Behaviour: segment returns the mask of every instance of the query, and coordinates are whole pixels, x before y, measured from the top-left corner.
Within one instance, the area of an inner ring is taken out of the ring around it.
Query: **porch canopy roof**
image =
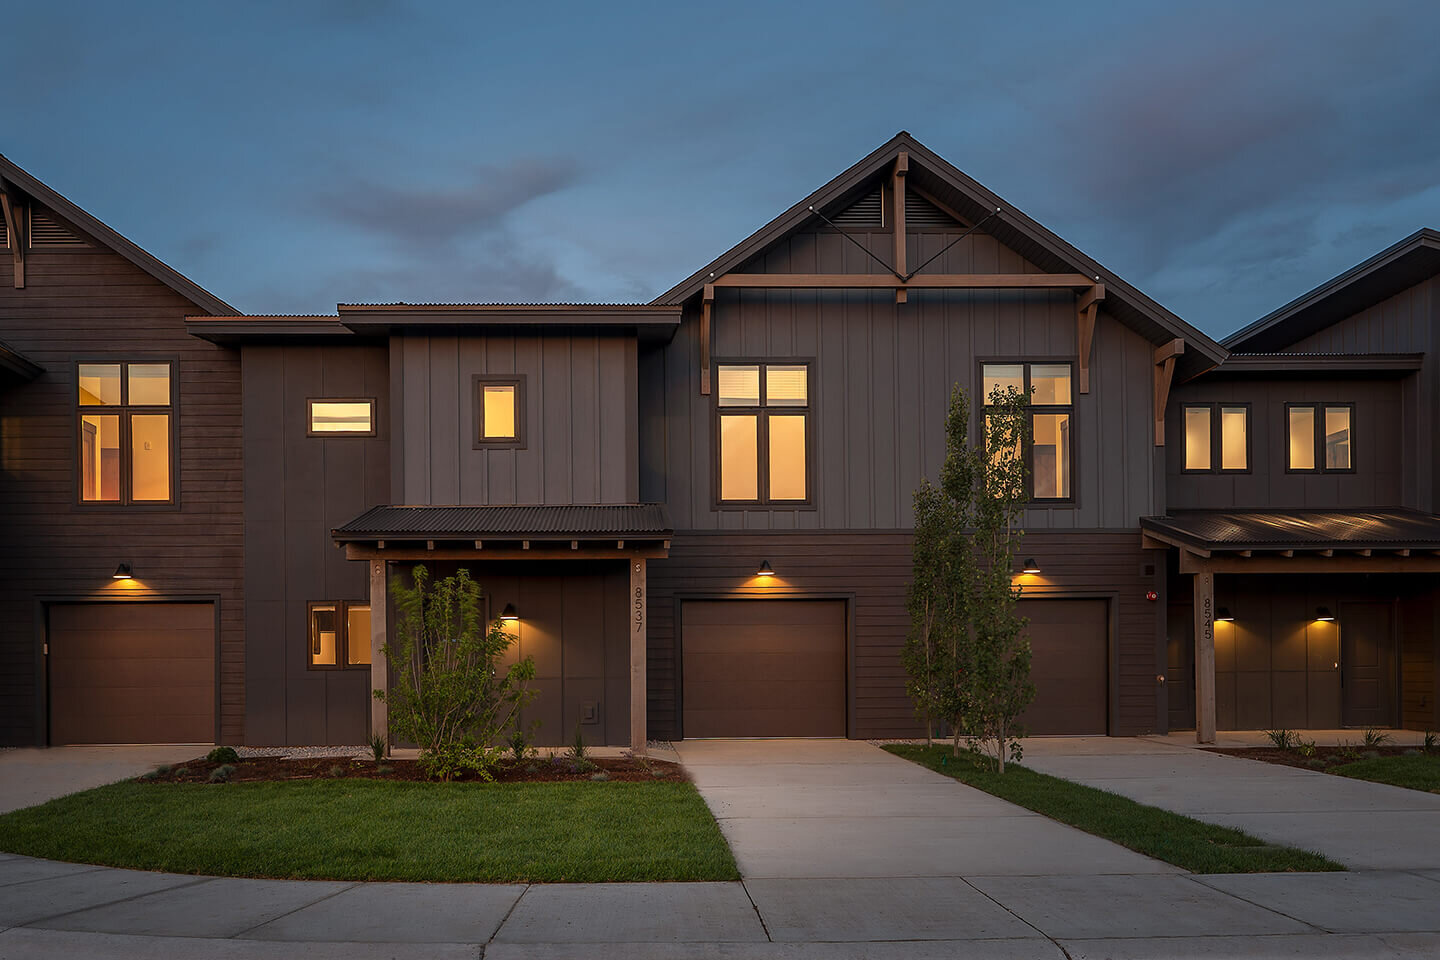
[[[1351,511],[1282,510],[1254,511],[1175,511],[1165,516],[1140,518],[1146,547],[1180,547],[1182,572],[1192,572],[1199,559],[1218,572],[1222,561],[1237,572],[1245,570],[1256,572],[1427,572],[1440,566],[1440,516],[1405,509],[1386,508]]]
[[[476,558],[591,559],[599,557],[664,557],[674,530],[662,504],[565,505],[385,505],[374,507],[331,532],[336,545],[344,545],[351,559]]]

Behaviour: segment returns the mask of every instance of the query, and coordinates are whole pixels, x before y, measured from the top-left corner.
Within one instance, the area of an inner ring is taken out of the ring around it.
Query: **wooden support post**
[[[709,395],[711,391],[711,341],[712,313],[714,297],[714,284],[706,284],[704,288],[699,336],[700,340],[700,391],[702,395]]]
[[[390,750],[388,724],[388,705],[373,696],[373,690],[388,690],[388,664],[383,652],[387,639],[387,561],[375,559],[370,561],[370,645],[371,659],[370,730],[372,735],[383,734]]]
[[[908,169],[908,152],[902,150],[897,157],[893,180],[893,193],[894,271],[902,277],[907,274],[907,244],[905,210],[906,176]],[[895,304],[907,303],[907,290],[903,287],[897,287],[895,291]]]
[[[638,756],[647,753],[647,687],[646,668],[647,646],[646,613],[647,594],[646,583],[646,560],[642,558],[631,558],[629,583],[630,663],[630,742],[632,751]]]
[[[1077,344],[1079,393],[1088,394],[1090,389],[1090,361],[1095,323],[1098,310],[1098,302],[1106,297],[1104,285],[1098,282],[1088,291],[1081,293],[1077,300]]]
[[[1196,737],[1198,743],[1215,743],[1216,709],[1214,626],[1214,573],[1203,567],[1193,575]]]
[[[13,261],[13,284],[15,288],[23,288],[25,284],[25,250],[27,245],[24,230],[23,210],[10,191],[8,184],[0,183],[0,208],[6,225]]]
[[[1153,406],[1155,425],[1155,446],[1165,446],[1165,419],[1169,393],[1172,381],[1176,359],[1184,350],[1184,339],[1176,338],[1166,344],[1156,348],[1154,352],[1153,393]]]

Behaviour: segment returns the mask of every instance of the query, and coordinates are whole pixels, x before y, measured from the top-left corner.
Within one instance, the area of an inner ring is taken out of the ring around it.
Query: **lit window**
[[[523,448],[524,408],[524,379],[518,376],[496,377],[475,377],[476,386],[475,397],[475,447]]]
[[[1353,431],[1354,410],[1352,404],[1316,404],[1287,404],[1288,453],[1287,467],[1290,472],[1350,472],[1354,470]]]
[[[1250,409],[1247,404],[1204,403],[1200,404],[1187,404],[1183,407],[1184,445],[1184,472],[1243,472],[1249,470],[1249,431],[1248,426]]]
[[[718,365],[716,398],[719,475],[718,499],[726,503],[750,503],[793,504],[809,501],[809,448],[810,366],[805,363],[723,363]]]
[[[1017,450],[1012,454],[1027,456],[1031,499],[1037,501],[1067,501],[1072,499],[1073,452],[1073,417],[1072,366],[1068,363],[987,363],[982,366],[982,402],[988,407],[998,391],[1001,395],[1011,390],[1029,397],[1031,437],[1028,450]],[[991,431],[988,416],[985,421],[987,439]],[[995,451],[994,456],[1004,455],[1003,451]]]
[[[374,399],[311,399],[309,403],[309,432],[313,435],[371,435],[375,434],[374,419]]]
[[[323,602],[310,604],[308,610],[308,634],[309,638],[308,665],[315,669],[343,669],[349,667],[369,668],[371,662],[370,647],[370,608],[368,603]]]
[[[82,363],[77,365],[78,491],[80,502],[127,504],[161,504],[174,502],[172,362],[117,362],[113,363]]]
[[[1288,468],[1293,471],[1309,471],[1316,469],[1315,452],[1316,420],[1314,408],[1309,406],[1293,406],[1288,408]]]

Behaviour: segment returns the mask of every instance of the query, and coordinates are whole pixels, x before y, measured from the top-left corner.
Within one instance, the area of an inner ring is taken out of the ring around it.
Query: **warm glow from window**
[[[132,363],[127,365],[128,389],[128,405],[165,406],[170,405],[170,367],[169,363],[147,364]]]
[[[802,415],[771,415],[768,421],[769,433],[769,496],[771,500],[805,500],[807,495],[806,460],[806,417]]]
[[[754,415],[721,415],[720,420],[720,455],[721,487],[720,496],[722,500],[752,501],[758,499],[758,417]]]
[[[1024,392],[1024,364],[984,364],[982,371],[982,403],[988,403],[994,391],[998,389],[1002,392],[1011,387],[1017,392]]]
[[[1031,364],[1031,381],[1033,392],[1031,403],[1035,405],[1068,405],[1072,403],[1071,388],[1071,369],[1069,364]]]
[[[1033,476],[1033,496],[1038,499],[1066,499],[1070,497],[1070,414],[1042,414],[1038,413],[1033,416],[1032,464]]]
[[[1185,470],[1211,470],[1211,411],[1209,407],[1186,407],[1184,411],[1185,445]]]
[[[1221,454],[1220,470],[1248,470],[1248,443],[1247,438],[1248,422],[1247,409],[1243,407],[1220,407]]]
[[[1312,470],[1316,468],[1315,455],[1315,411],[1313,407],[1290,407],[1288,413],[1288,465],[1290,470]]]
[[[1351,410],[1347,407],[1327,407],[1325,409],[1325,469],[1330,470],[1347,470],[1352,468],[1351,435]]]
[[[166,501],[170,499],[170,419],[168,414],[133,414],[131,418],[132,477],[131,499],[135,501]]]
[[[370,401],[327,401],[317,400],[311,402],[310,417],[310,429],[312,433],[369,433],[373,430],[372,405]]]
[[[516,437],[516,387],[512,384],[483,385],[482,392],[483,420],[483,438],[488,439],[512,439]]]
[[[346,645],[347,663],[351,665],[371,665],[370,633],[371,629],[370,606],[351,605],[347,607],[347,632]]]
[[[806,406],[808,402],[807,368],[803,365],[772,365],[766,366],[766,397],[765,401],[767,406]]]
[[[80,364],[78,368],[79,388],[79,404],[83,406],[96,405],[119,405],[121,401],[121,364]]]
[[[339,634],[339,625],[336,607],[332,605],[317,605],[310,608],[310,662],[315,665],[324,666],[337,666],[337,654]]]
[[[98,415],[87,414],[81,416],[81,499],[85,501],[119,501],[121,467],[120,460],[120,417],[114,414]],[[116,387],[118,393],[118,373]]]
[[[758,365],[721,365],[718,370],[718,405],[723,406],[758,406],[760,401],[760,369]]]

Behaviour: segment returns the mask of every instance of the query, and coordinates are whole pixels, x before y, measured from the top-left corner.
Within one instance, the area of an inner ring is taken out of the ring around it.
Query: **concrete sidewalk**
[[[110,745],[7,749],[0,752],[0,814],[139,775],[161,764],[178,762],[205,755],[211,746],[192,744],[164,745]]]
[[[1264,839],[1322,853],[1354,870],[1440,870],[1440,795],[1213,753],[1162,738],[1033,738],[1025,741],[1025,766],[1123,795],[1139,801],[1224,826],[1238,827]]]

